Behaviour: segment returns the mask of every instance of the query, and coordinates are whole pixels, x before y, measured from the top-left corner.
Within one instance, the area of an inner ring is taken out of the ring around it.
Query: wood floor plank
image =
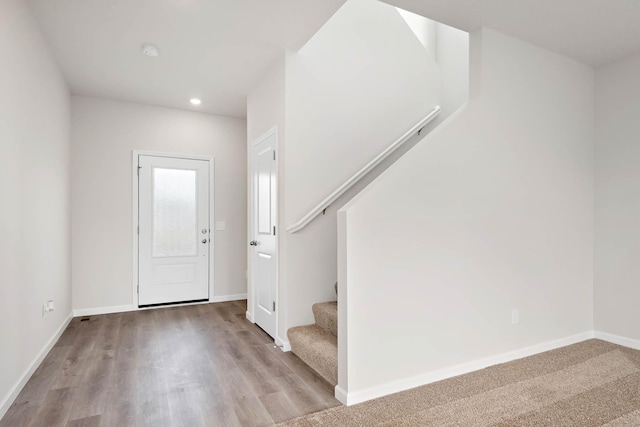
[[[106,427],[114,426],[123,427],[135,427],[137,415],[137,403],[136,396],[134,391],[123,391],[116,388],[109,391],[107,395],[104,411],[101,415],[101,426]]]
[[[289,375],[278,377],[277,380],[281,390],[296,407],[301,414],[317,412],[331,407],[308,386],[304,383],[300,382],[294,374],[289,374]]]
[[[76,389],[71,388],[50,390],[45,397],[33,419],[26,424],[31,427],[50,426],[63,426],[67,424],[76,393]]]
[[[277,423],[303,415],[303,412],[296,408],[295,406],[284,392],[280,391],[265,395],[259,397],[260,400],[274,421]]]
[[[152,363],[137,368],[134,374],[137,380],[136,395],[136,423],[139,424],[152,426],[163,425],[170,425],[170,416],[167,396],[168,392],[163,370],[162,368]]]
[[[99,426],[103,427],[164,426],[265,426],[313,411],[339,405],[330,386],[296,357],[275,347],[271,338],[262,330],[246,320],[246,302],[242,301],[167,308],[87,317],[83,322],[80,318],[73,319],[0,422],[0,427],[43,426]]]
[[[12,405],[4,416],[0,421],[0,427],[27,427],[35,417],[42,404],[42,400],[36,400],[34,401],[27,401],[17,402]]]
[[[60,389],[73,387],[79,384],[84,374],[86,364],[90,361],[90,357],[78,357],[73,354],[65,358],[49,389]]]
[[[16,399],[15,403],[28,401],[43,400],[46,395],[51,388],[53,383],[71,348],[68,345],[64,347],[54,347],[48,354],[29,380],[21,392]]]
[[[260,427],[273,425],[274,421],[269,413],[260,400],[256,397],[244,397],[236,399],[234,406],[234,410],[237,417],[242,426],[251,426]]]
[[[205,420],[204,411],[200,404],[200,393],[197,387],[178,387],[169,391],[167,397],[168,401],[170,421],[172,426],[181,427],[201,426],[205,425]]]
[[[101,424],[101,415],[96,415],[98,416],[94,416],[70,421],[67,423],[67,427],[99,427]]]
[[[68,418],[71,420],[86,418],[102,414],[104,410],[106,403],[109,390],[109,384],[105,377],[105,379],[90,383],[86,383],[77,388],[78,397],[74,400],[72,409]]]
[[[80,323],[80,319],[75,317],[69,324],[59,339],[53,347],[61,347],[73,345],[75,341],[77,335],[79,331]]]

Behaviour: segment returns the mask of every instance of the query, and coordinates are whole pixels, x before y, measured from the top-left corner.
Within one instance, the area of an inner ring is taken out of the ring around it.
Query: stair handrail
[[[298,221],[287,228],[287,232],[292,233],[296,233],[304,228],[316,217],[323,212],[335,201],[347,191],[375,167],[411,138],[415,133],[420,134],[424,127],[439,115],[441,111],[441,107],[437,105],[432,111],[406,132],[357,172],[350,178],[323,200]]]

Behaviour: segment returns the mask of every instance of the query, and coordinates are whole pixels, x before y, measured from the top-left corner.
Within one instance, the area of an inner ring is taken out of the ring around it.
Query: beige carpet
[[[285,422],[281,426],[518,426],[640,426],[640,352],[597,340],[589,341],[435,383],[349,407],[341,406]]]

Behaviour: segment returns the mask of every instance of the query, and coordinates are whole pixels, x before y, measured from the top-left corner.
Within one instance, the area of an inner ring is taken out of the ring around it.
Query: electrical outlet
[[[512,309],[512,324],[514,324],[514,325],[519,323],[519,310],[517,309]]]
[[[47,319],[48,315],[48,313],[54,311],[55,307],[54,302],[53,300],[49,300],[43,304],[43,312],[42,310],[43,319]]]

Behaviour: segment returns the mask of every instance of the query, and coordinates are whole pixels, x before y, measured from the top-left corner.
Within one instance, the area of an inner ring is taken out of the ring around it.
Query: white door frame
[[[285,342],[280,338],[278,330],[281,308],[280,300],[279,271],[279,237],[281,232],[281,228],[278,221],[279,215],[279,187],[280,185],[278,139],[278,127],[274,126],[252,142],[248,155],[248,228],[248,240],[254,239],[254,222],[255,218],[254,213],[254,182],[253,148],[271,136],[275,136],[275,141],[274,148],[276,155],[275,169],[276,177],[276,186],[275,203],[276,205],[274,223],[276,224],[275,245],[276,271],[276,290],[275,294],[276,306],[276,320],[275,343],[280,346]],[[249,241],[247,241],[247,273],[248,285],[247,294],[249,299],[248,309],[246,316],[248,320],[255,324],[254,315],[256,311],[256,299],[254,293],[254,286],[253,279],[254,275],[253,256],[253,247],[249,246]]]
[[[178,304],[176,305],[187,305],[209,303],[214,300],[214,259],[215,239],[214,226],[215,222],[214,207],[214,157],[210,156],[199,156],[168,153],[140,150],[132,150],[132,226],[133,260],[132,291],[132,304],[133,310],[143,310],[156,308],[158,307],[148,307],[140,308],[138,297],[139,265],[138,254],[139,250],[138,235],[139,208],[138,173],[138,158],[142,155],[149,156],[174,158],[192,160],[204,160],[209,162],[209,198],[210,202],[209,211],[210,237],[209,260],[209,301],[196,303]]]

